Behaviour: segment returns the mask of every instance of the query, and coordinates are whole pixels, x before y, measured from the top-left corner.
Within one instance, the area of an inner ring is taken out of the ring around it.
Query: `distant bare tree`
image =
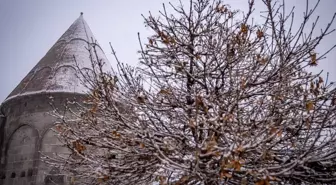
[[[151,14],[144,18],[146,27],[151,28],[153,35],[144,43],[140,42],[141,65],[136,69],[118,62],[118,72],[114,74],[103,73],[100,59],[93,59],[94,71],[86,84],[92,89],[86,102],[68,102],[76,104],[77,110],[67,107],[72,116],[64,116],[63,112],[54,111],[61,121],[55,128],[60,138],[73,153],[70,157],[47,158],[51,164],[61,167],[75,176],[75,180],[92,179],[95,183],[108,184],[172,184],[176,185],[189,184],[201,185],[238,184],[254,184],[258,185],[279,184],[333,184],[336,180],[336,134],[335,130],[336,102],[336,88],[319,74],[312,74],[308,70],[318,64],[332,48],[324,53],[317,54],[316,49],[322,39],[331,33],[330,26],[334,19],[314,38],[313,35],[318,18],[314,21],[312,28],[305,32],[308,23],[319,2],[310,10],[308,6],[298,31],[293,30],[294,11],[285,14],[283,2],[272,0],[263,0],[265,10],[262,14],[263,24],[257,25],[253,23],[251,16],[254,9],[254,0],[249,0],[249,10],[242,17],[239,11],[234,11],[220,0],[190,0],[189,4],[170,5],[173,14],[168,13],[165,4],[158,18]]]

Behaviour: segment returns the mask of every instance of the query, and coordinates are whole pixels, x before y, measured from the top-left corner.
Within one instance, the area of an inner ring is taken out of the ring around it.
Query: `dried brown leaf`
[[[236,171],[240,171],[242,166],[242,164],[237,160],[233,160],[232,162],[232,166]]]
[[[191,119],[190,119],[188,124],[190,128],[195,129],[196,128],[195,121]]]
[[[117,138],[120,138],[121,136],[119,132],[118,134],[118,132],[114,130],[113,132],[112,130],[112,135]]]
[[[163,176],[160,176],[159,179],[160,185],[166,185],[166,183],[167,177]]]
[[[79,142],[81,141],[76,140],[78,141],[74,141],[73,144],[74,149],[75,149],[80,153],[81,153],[86,150],[86,147]]]
[[[179,181],[174,184],[176,185],[184,185],[190,178],[190,177],[186,175],[182,177],[178,180]]]
[[[139,146],[141,149],[145,148],[144,142],[143,144],[142,141],[139,145]]]
[[[323,83],[324,81],[322,77],[320,75],[319,77],[319,83]]]
[[[256,185],[270,185],[270,184],[269,180],[261,179],[262,180],[258,180],[255,184]]]
[[[310,59],[311,59],[309,63],[310,66],[317,66],[317,54],[315,53],[311,53],[310,55]]]
[[[153,39],[149,39],[149,44],[152,46],[154,42]]]
[[[246,24],[242,24],[241,27],[241,32],[245,34],[249,33],[248,32],[248,26]]]
[[[224,179],[224,177],[228,178],[232,178],[232,174],[227,171],[223,170],[220,172],[220,179]]]
[[[241,145],[239,145],[235,150],[236,153],[241,153],[245,151],[244,147]]]
[[[167,89],[161,89],[159,92],[159,94],[165,94],[166,95],[171,94],[171,90]]]
[[[257,32],[257,38],[260,39],[264,36],[264,34],[262,30],[258,29]]]
[[[145,102],[145,97],[143,96],[138,96],[137,98],[137,102],[141,104],[144,104]]]
[[[100,183],[105,182],[109,180],[109,176],[106,175],[102,176],[104,177],[98,178],[98,182]]]
[[[314,108],[314,103],[312,101],[308,101],[306,104],[306,110],[309,111],[313,110]]]

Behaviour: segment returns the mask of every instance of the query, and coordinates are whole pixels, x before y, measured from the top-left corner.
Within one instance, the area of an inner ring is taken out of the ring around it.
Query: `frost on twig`
[[[239,11],[232,10],[220,1],[204,0],[191,0],[189,4],[164,5],[159,18],[152,15],[144,16],[145,24],[153,32],[147,41],[140,41],[141,66],[134,68],[120,62],[111,45],[118,67],[116,74],[108,74],[101,69],[98,58],[93,57],[93,73],[85,80],[91,91],[84,102],[79,102],[75,111],[69,108],[71,120],[55,112],[62,120],[56,127],[62,141],[72,152],[68,158],[56,157],[51,164],[61,164],[63,169],[89,184],[95,183],[108,184],[150,184],[154,182],[161,184],[260,184],[300,184],[321,183],[332,184],[336,178],[336,136],[335,127],[336,89],[320,74],[309,73],[309,69],[317,65],[330,50],[323,53],[315,53],[320,41],[333,32],[328,24],[318,36],[314,37],[314,27],[305,34],[306,26],[316,7],[305,13],[301,26],[296,31],[292,26],[294,11],[285,14],[281,2],[264,0],[263,24],[254,24],[252,20],[254,1],[249,1],[249,11],[240,17]]]

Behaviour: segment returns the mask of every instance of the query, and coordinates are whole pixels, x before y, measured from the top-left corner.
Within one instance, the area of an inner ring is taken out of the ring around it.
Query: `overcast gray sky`
[[[138,56],[136,52],[139,48],[137,37],[137,32],[141,32],[143,39],[150,33],[144,27],[141,13],[148,15],[148,11],[152,11],[155,15],[162,6],[162,2],[169,2],[169,0],[101,0],[97,1],[89,0],[0,0],[0,101],[1,103],[24,77],[46,53],[57,40],[78,17],[80,12],[84,12],[84,18],[89,25],[93,33],[105,52],[112,65],[114,61],[110,53],[109,42],[112,42],[120,59],[125,62],[136,66]],[[322,1],[315,15],[321,15],[320,26],[325,26],[332,16],[335,10],[336,4],[336,0],[322,0]],[[331,79],[336,81],[336,52],[332,52],[327,60],[320,63],[318,70],[322,69],[331,72]],[[302,18],[302,13],[305,8],[305,0],[286,0],[288,8],[295,5],[297,14],[296,22],[299,23]],[[226,0],[225,3],[229,4],[235,9],[247,10],[247,0]],[[331,37],[320,45],[319,51],[324,51],[329,47],[336,43],[336,33]],[[255,0],[258,7],[262,0]],[[331,27],[336,28],[336,23]],[[312,4],[315,0],[310,0]]]

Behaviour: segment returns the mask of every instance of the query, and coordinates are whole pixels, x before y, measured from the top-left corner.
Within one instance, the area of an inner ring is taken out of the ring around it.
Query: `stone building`
[[[44,164],[41,160],[42,153],[64,152],[65,148],[60,147],[58,140],[50,129],[55,123],[56,118],[49,114],[53,109],[50,104],[50,97],[53,96],[53,102],[56,107],[62,107],[67,99],[75,98],[79,99],[84,96],[86,90],[79,77],[79,71],[91,69],[90,53],[93,54],[88,48],[92,48],[95,39],[89,27],[83,18],[82,12],[80,17],[74,22],[45,55],[17,86],[4,101],[0,107],[0,185],[28,185],[67,184],[65,175],[49,175],[58,173],[58,169],[52,169]],[[100,47],[96,44],[98,57],[103,60],[107,64],[109,63],[104,53]]]

